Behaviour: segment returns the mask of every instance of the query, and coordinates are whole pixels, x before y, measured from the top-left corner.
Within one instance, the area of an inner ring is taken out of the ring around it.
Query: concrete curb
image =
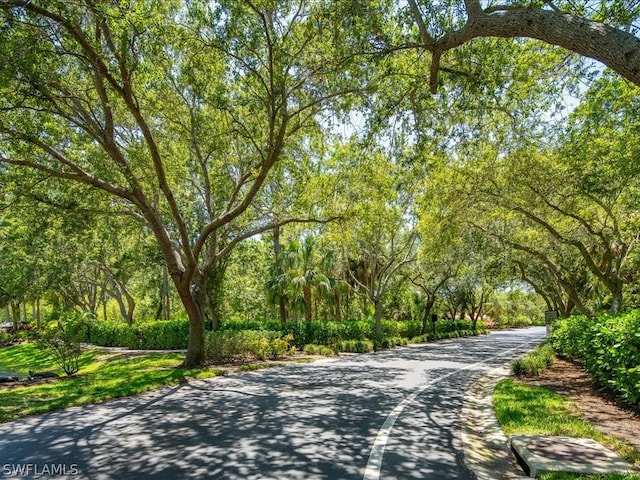
[[[507,446],[507,440],[495,416],[493,405],[493,391],[498,382],[509,375],[509,364],[494,369],[490,371],[480,379],[465,393],[461,416],[461,433],[464,455],[463,461],[466,469],[470,472],[472,477],[478,480],[485,480],[527,478],[524,474]]]

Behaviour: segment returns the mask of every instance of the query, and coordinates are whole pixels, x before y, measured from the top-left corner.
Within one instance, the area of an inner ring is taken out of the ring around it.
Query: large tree
[[[212,270],[241,241],[257,233],[269,230],[283,220],[264,217],[253,203],[273,166],[287,152],[287,146],[300,140],[305,130],[314,126],[315,116],[329,99],[344,89],[338,80],[332,85],[326,79],[343,66],[330,57],[327,39],[319,25],[312,6],[303,2],[254,3],[246,1],[145,4],[141,2],[118,4],[89,1],[79,2],[2,1],[0,39],[3,45],[0,61],[0,138],[3,143],[0,161],[8,166],[31,169],[34,175],[72,181],[101,190],[110,200],[109,209],[131,215],[152,232],[191,324],[185,366],[203,362],[207,279]]]

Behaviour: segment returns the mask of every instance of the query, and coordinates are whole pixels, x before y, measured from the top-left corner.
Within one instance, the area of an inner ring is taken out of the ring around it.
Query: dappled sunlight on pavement
[[[380,429],[390,413],[396,409],[398,415],[383,445],[384,453],[378,466],[379,478],[466,478],[460,462],[461,453],[459,416],[464,391],[487,370],[512,358],[512,354],[501,357],[495,356],[523,342],[522,334],[464,339],[328,360],[233,376],[202,380],[130,398],[53,413],[0,425],[0,457],[3,464],[54,464],[77,465],[80,475],[73,478],[103,479],[184,478],[274,479],[361,479]]]

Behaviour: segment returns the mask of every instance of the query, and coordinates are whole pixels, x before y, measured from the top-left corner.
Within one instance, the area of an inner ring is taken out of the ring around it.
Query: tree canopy
[[[416,316],[415,302],[399,300],[421,294],[421,315],[436,307],[436,292],[466,292],[466,314],[479,319],[490,288],[525,281],[550,307],[564,312],[623,308],[625,293],[635,294],[638,194],[637,143],[640,48],[636,25],[639,9],[621,2],[586,0],[578,2],[462,1],[408,2],[342,0],[141,2],[1,0],[0,9],[0,181],[3,187],[1,211],[0,301],[14,306],[50,295],[52,301],[106,315],[110,298],[124,320],[132,323],[139,310],[165,319],[176,306],[191,322],[186,366],[203,362],[205,324],[216,324],[222,315],[243,315],[242,307],[225,297],[260,292],[263,316],[300,312],[306,318],[366,314],[369,303],[378,321],[385,311]],[[237,266],[252,261],[254,272]],[[237,277],[261,275],[262,281]]]

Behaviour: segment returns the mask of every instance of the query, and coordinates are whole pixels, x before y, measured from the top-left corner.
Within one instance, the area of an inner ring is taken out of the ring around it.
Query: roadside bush
[[[544,344],[537,346],[536,350],[513,362],[512,369],[515,376],[537,376],[539,375],[552,365],[555,359],[553,348],[550,344]]]
[[[586,370],[598,383],[614,391],[625,401],[636,406],[640,405],[640,309],[619,315],[603,315],[595,319],[588,319],[583,316],[577,316],[566,319],[559,319],[554,323],[550,339],[553,346],[560,355],[583,363]]]
[[[215,363],[235,363],[253,360],[278,359],[295,352],[295,347],[291,347],[290,343],[293,338],[290,334],[283,336],[278,332],[251,330],[244,330],[234,331],[225,331],[207,332],[205,340],[205,354],[207,358]]]
[[[308,344],[304,346],[303,353],[308,355],[335,356],[335,351],[324,345]]]
[[[397,346],[403,346],[408,344],[408,339],[403,337],[397,336],[391,337],[384,337],[378,341],[374,341],[374,350],[391,349]]]
[[[301,349],[308,344],[332,346],[341,341],[350,340],[362,340],[374,338],[375,334],[375,324],[373,320],[350,321],[317,321],[307,322],[303,321],[282,323],[275,321],[266,321],[262,322],[253,320],[251,321],[224,321],[221,326],[221,331],[260,330],[275,331],[280,332],[284,335],[289,334],[293,336],[292,344]],[[382,337],[411,339],[420,336],[422,321],[382,321]],[[475,332],[472,328],[472,322],[467,320],[441,320],[437,322],[437,332],[449,339],[448,333],[462,331]],[[482,322],[478,322],[476,331],[482,333],[487,332]]]
[[[523,314],[512,317],[503,317],[498,320],[494,323],[493,327],[498,329],[505,328],[515,328],[533,326],[545,326],[544,317],[540,315],[532,318]]]
[[[189,328],[189,324],[187,320],[170,320],[166,321],[157,321],[140,323],[132,325],[135,337],[132,348],[137,349],[158,349],[165,350],[182,349],[187,348]]]
[[[335,348],[338,352],[357,353],[370,353],[374,351],[374,345],[372,341],[367,339],[363,340],[343,340],[336,343]]]
[[[127,324],[122,322],[106,321],[92,321],[89,326],[89,343],[100,346],[117,347],[127,347],[131,348],[135,341],[135,335],[132,328]]]

